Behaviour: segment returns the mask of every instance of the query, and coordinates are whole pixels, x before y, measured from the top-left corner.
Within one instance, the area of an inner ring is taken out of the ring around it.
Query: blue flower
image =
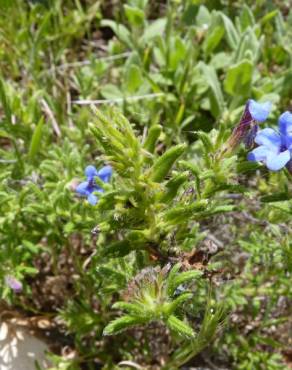
[[[273,171],[277,171],[283,168],[291,160],[292,156],[292,113],[287,111],[280,116],[278,121],[279,129],[279,133],[270,128],[266,128],[258,132],[255,138],[255,142],[260,145],[248,154],[248,160],[255,161],[264,162],[269,169]]]
[[[5,277],[5,281],[8,287],[9,286],[15,293],[19,293],[23,290],[23,286],[22,283],[13,276],[8,275],[8,276]]]
[[[269,102],[259,103],[252,99],[250,99],[247,104],[248,104],[248,109],[251,116],[253,120],[260,122],[264,122],[267,118],[271,110],[272,104]]]
[[[87,177],[87,181],[81,183],[77,186],[76,191],[77,192],[82,196],[86,196],[88,201],[91,205],[95,205],[98,201],[98,197],[93,193],[95,192],[103,192],[104,190],[99,186],[95,183],[95,177],[99,177],[103,182],[107,183],[109,182],[112,175],[112,170],[111,166],[106,166],[102,167],[98,172],[95,167],[91,165],[90,165],[86,167],[85,172],[85,176]]]

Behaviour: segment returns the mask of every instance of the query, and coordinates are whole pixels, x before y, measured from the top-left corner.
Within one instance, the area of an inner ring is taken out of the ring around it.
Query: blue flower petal
[[[108,183],[112,175],[113,169],[112,171],[112,167],[108,165],[109,166],[105,166],[100,169],[97,174],[100,179],[104,182]]]
[[[279,134],[274,130],[270,128],[266,128],[264,129],[259,131],[256,136],[255,138],[255,142],[260,145],[263,145],[267,147],[272,151],[275,153],[279,152],[281,148],[281,138]]]
[[[89,185],[87,181],[80,183],[76,188],[76,193],[77,191],[80,195],[87,196],[90,194],[89,188],[88,190]]]
[[[91,191],[92,192],[96,192],[94,191],[98,192],[103,193],[104,191],[105,190],[97,185],[94,185],[94,186]]]
[[[95,175],[96,177],[98,173],[96,169],[93,165],[90,165],[86,167],[85,172],[85,176],[89,179],[93,179]]]
[[[97,196],[93,195],[95,194],[90,194],[87,199],[90,204],[92,205],[96,205],[98,200]]]
[[[256,148],[249,153],[247,159],[250,161],[258,161],[258,162],[262,161],[266,161],[266,159],[270,151],[270,149],[263,145]]]
[[[288,111],[284,112],[279,118],[278,125],[279,123],[279,129],[282,135],[282,137],[283,145],[287,148],[289,148],[292,144],[292,113]]]
[[[279,153],[281,154],[275,155],[275,154],[270,152],[267,158],[266,164],[269,169],[273,171],[277,171],[283,168],[289,161],[291,159],[291,155],[289,150],[286,150],[286,151]]]
[[[287,135],[292,135],[292,113],[288,111],[286,111],[280,116],[278,121],[279,127],[280,133],[286,136]]]
[[[249,102],[248,108],[251,115],[253,119],[257,121],[262,122],[266,120],[271,110],[272,104],[269,102],[259,103],[254,100],[250,99]]]

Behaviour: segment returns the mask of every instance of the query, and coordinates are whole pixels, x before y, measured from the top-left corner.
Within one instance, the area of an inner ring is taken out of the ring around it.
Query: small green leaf
[[[107,27],[111,28],[118,38],[128,46],[132,47],[131,34],[129,30],[122,24],[116,22],[112,20],[102,20],[101,22],[101,26],[103,27]]]
[[[277,8],[276,10],[274,10],[264,15],[260,20],[261,25],[264,25],[269,22],[275,17],[278,15],[279,11]]]
[[[209,95],[210,107],[212,115],[216,118],[218,118],[218,116],[222,114],[224,106],[224,100],[223,95],[219,81],[215,70],[213,67],[202,62],[200,62],[199,65],[205,79],[205,81],[209,88]]]
[[[154,153],[156,144],[158,140],[161,133],[162,129],[161,125],[154,125],[150,127],[148,134],[143,147],[146,150],[150,153]]]
[[[188,172],[184,172],[180,174],[179,174],[170,180],[166,185],[166,190],[160,200],[160,202],[165,203],[167,203],[174,199],[177,194],[180,187],[185,183],[186,183],[189,177],[189,173]]]
[[[189,270],[191,271],[187,271],[179,273],[176,275],[172,282],[172,286],[171,288],[173,292],[178,286],[187,282],[191,280],[196,279],[202,276],[202,272],[198,270]]]
[[[113,242],[113,243],[105,247],[104,246],[103,255],[109,257],[114,257],[114,258],[118,257],[122,257],[130,253],[133,249],[128,240],[123,240],[121,241]]]
[[[101,94],[104,98],[109,99],[123,98],[124,96],[123,92],[115,85],[111,84],[105,84],[101,89]]]
[[[0,79],[0,101],[2,104],[3,109],[5,113],[6,117],[9,123],[10,121],[11,123],[11,118],[12,114],[10,106],[5,90],[5,86],[1,78]]]
[[[173,314],[177,308],[187,301],[188,300],[193,296],[193,294],[188,292],[184,292],[186,293],[183,293],[178,297],[171,302],[167,307],[167,315]]]
[[[245,59],[240,62],[234,65],[229,67],[224,84],[225,91],[231,95],[234,96],[240,95],[244,97],[249,96],[251,88],[252,77],[253,73],[253,63],[246,59]]]
[[[200,5],[200,6],[197,13],[196,20],[196,25],[200,27],[204,27],[205,25],[209,25],[209,24],[211,21],[211,14],[207,7],[203,5]]]
[[[291,199],[291,196],[286,192],[280,192],[275,194],[262,196],[260,199],[261,202],[268,203],[284,201]]]
[[[141,39],[142,42],[148,42],[152,39],[159,35],[163,34],[164,31],[166,26],[167,20],[166,18],[159,18],[148,25]]]
[[[206,133],[202,131],[198,131],[200,132],[197,132],[198,137],[199,137],[203,144],[206,152],[209,154],[213,152],[214,150],[214,148],[211,140],[209,135]]]
[[[125,85],[128,91],[131,93],[135,92],[141,85],[143,81],[142,74],[140,69],[137,65],[133,64],[131,64],[127,66],[125,70]]]
[[[142,317],[138,317],[127,315],[124,316],[116,319],[111,322],[105,327],[103,331],[103,335],[113,335],[123,331],[133,326],[145,323],[145,319],[140,318]]]
[[[144,305],[137,303],[121,302],[123,301],[119,302],[117,302],[111,307],[115,309],[120,309],[126,311],[130,314],[143,317],[147,316],[147,310],[145,309],[145,305]]]
[[[252,27],[255,23],[255,19],[252,11],[249,6],[248,6],[245,4],[243,4],[239,19],[240,20],[241,30],[244,31],[249,27]]]
[[[180,144],[178,145],[173,147],[166,151],[161,157],[156,160],[150,172],[150,179],[154,182],[160,182],[166,177],[176,160],[182,155],[186,148],[186,144]]]
[[[195,4],[189,4],[186,8],[182,16],[182,22],[183,22],[188,26],[194,25],[196,20],[196,16],[198,12],[198,6]]]
[[[167,319],[166,324],[169,328],[171,330],[177,334],[188,338],[192,338],[196,335],[190,326],[173,315],[172,315]]]
[[[230,19],[222,12],[218,12],[218,13],[222,20],[225,28],[225,35],[228,43],[230,47],[234,50],[237,48],[239,40],[239,36],[237,31],[234,25]]]
[[[34,160],[36,155],[39,151],[40,150],[40,146],[43,129],[44,120],[43,117],[41,117],[33,133],[30,144],[29,154],[29,158],[32,160]]]
[[[202,201],[198,201],[193,203],[194,204],[186,205],[180,205],[173,208],[169,210],[165,213],[164,218],[169,224],[174,224],[183,222],[191,218],[197,213],[205,210],[207,206],[207,201],[203,200]]]
[[[124,8],[125,14],[129,22],[132,26],[139,26],[143,25],[145,16],[143,10],[140,9],[136,7],[130,6],[126,4],[125,3]]]
[[[203,46],[204,51],[206,55],[207,55],[211,54],[214,49],[218,46],[224,35],[225,31],[224,32],[224,27],[221,25],[217,25],[219,26],[214,27],[207,35],[204,41]]]

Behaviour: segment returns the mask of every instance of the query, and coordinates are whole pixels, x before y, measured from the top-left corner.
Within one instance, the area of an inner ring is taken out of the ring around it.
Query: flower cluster
[[[76,192],[83,196],[87,197],[88,202],[92,205],[96,204],[98,200],[98,197],[93,193],[98,192],[102,193],[104,191],[101,187],[96,184],[95,179],[97,177],[104,182],[107,183],[109,182],[112,175],[112,170],[111,166],[106,166],[102,167],[98,172],[95,167],[91,165],[90,165],[86,167],[85,172],[85,176],[87,177],[87,181],[85,181],[79,184],[76,189]]]
[[[292,113],[287,111],[280,116],[278,121],[279,131],[275,131],[274,129],[270,128],[266,128],[258,132],[255,137],[255,143],[259,145],[258,147],[251,151],[248,155],[248,160],[253,161],[257,161],[265,163],[268,168],[273,171],[277,171],[281,169],[285,166],[291,169],[292,155]]]

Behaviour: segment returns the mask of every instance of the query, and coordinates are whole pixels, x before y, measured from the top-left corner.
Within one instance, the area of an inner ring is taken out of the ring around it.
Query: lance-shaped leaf
[[[207,305],[202,325],[199,334],[195,338],[191,338],[191,340],[187,340],[175,351],[170,360],[163,369],[164,370],[172,368],[179,368],[190,360],[199,353],[213,340],[215,335],[222,326],[224,322],[224,312],[225,312],[223,304],[219,303],[215,307],[211,307],[210,300]]]
[[[225,29],[225,33],[226,39],[230,47],[234,50],[236,50],[237,47],[239,42],[239,36],[237,31],[234,25],[230,19],[222,12],[218,12],[218,13],[221,18]]]
[[[101,25],[103,27],[107,27],[111,28],[118,38],[128,46],[132,47],[131,33],[130,32],[124,25],[111,20],[109,20],[105,19],[107,20],[102,20]]]
[[[200,62],[199,67],[205,79],[206,83],[209,87],[209,92],[208,96],[210,101],[210,109],[212,114],[216,119],[223,112],[224,104],[224,99],[220,84],[215,70],[213,67],[202,62]]]
[[[170,180],[166,183],[166,191],[160,199],[160,202],[165,203],[167,203],[174,199],[177,194],[180,187],[187,182],[189,176],[189,172],[184,172],[182,173],[177,175]]]
[[[161,182],[166,177],[176,160],[182,155],[186,148],[186,144],[180,144],[178,145],[173,147],[167,150],[160,158],[156,160],[153,166],[150,170],[150,179],[154,182]]]
[[[136,302],[132,303],[120,301],[121,302],[116,302],[112,307],[112,308],[119,309],[126,311],[131,315],[144,317],[145,319],[148,315],[149,317],[149,312],[147,310],[146,306],[141,304],[141,303]]]
[[[0,79],[0,101],[1,103],[6,116],[7,121],[10,123],[11,121],[12,113],[10,103],[5,90],[5,85],[2,79]]]
[[[164,220],[168,222],[169,224],[173,224],[180,223],[192,218],[196,213],[201,212],[205,210],[208,204],[209,203],[205,200],[201,200],[203,201],[198,201],[193,203],[189,205],[183,205],[177,206],[165,212],[164,216]]]
[[[210,135],[202,131],[200,131],[196,133],[202,142],[204,146],[205,150],[208,154],[213,152],[214,150],[214,146],[210,138]]]
[[[189,338],[193,338],[195,335],[195,334],[192,328],[187,324],[173,315],[172,315],[167,319],[166,324],[169,328],[171,330],[175,333],[181,336]]]
[[[146,150],[150,153],[154,153],[155,147],[158,139],[161,133],[162,129],[163,128],[159,125],[154,125],[150,127],[148,134],[143,147]]]
[[[124,240],[120,241],[114,242],[109,245],[105,247],[102,253],[104,256],[109,257],[115,258],[118,257],[122,257],[130,253],[130,252],[135,249],[133,247],[128,240]]]
[[[193,294],[188,292],[184,293],[183,292],[180,296],[175,299],[164,308],[166,309],[164,309],[167,315],[173,314],[178,307],[180,306],[192,297]]]
[[[189,271],[181,272],[177,274],[176,274],[170,279],[168,279],[168,292],[171,296],[174,293],[176,288],[180,285],[197,278],[201,276],[202,276],[202,272],[198,270],[191,270]]]
[[[113,335],[125,330],[131,327],[136,325],[140,325],[145,323],[145,319],[141,317],[128,315],[126,315],[112,321],[105,327],[103,331],[103,335]]]
[[[32,161],[34,159],[36,155],[40,148],[40,144],[42,135],[44,120],[42,116],[35,129],[31,139],[29,151],[29,157]]]

